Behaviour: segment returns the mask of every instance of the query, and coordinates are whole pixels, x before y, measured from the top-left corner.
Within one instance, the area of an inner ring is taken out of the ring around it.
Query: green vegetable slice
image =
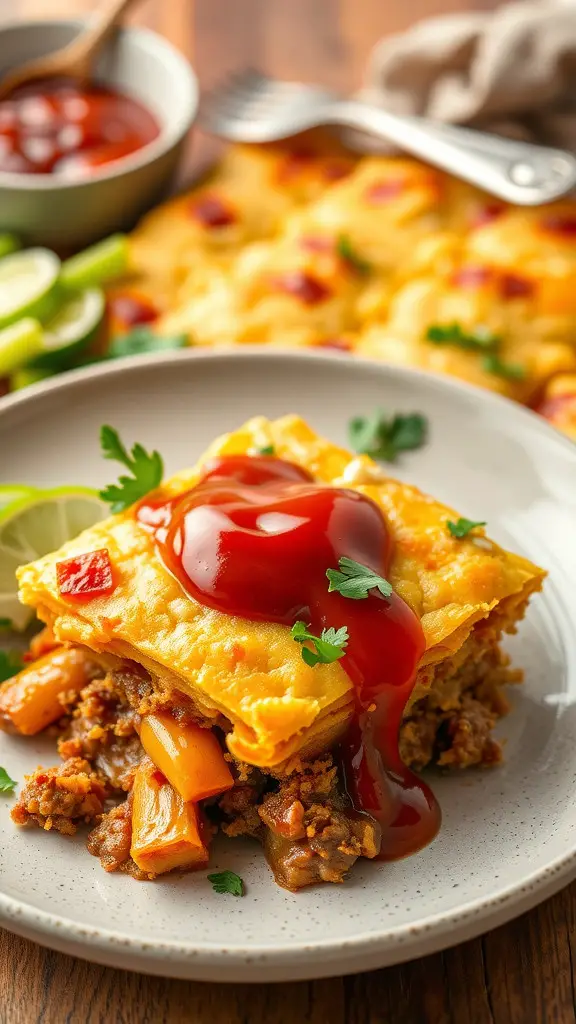
[[[40,382],[54,375],[52,371],[38,367],[26,366],[16,371],[10,376],[10,391],[14,392],[23,389]]]
[[[40,322],[33,318],[27,317],[0,330],[0,376],[9,376],[36,357],[42,351],[43,333]]]
[[[27,317],[43,320],[50,316],[56,306],[57,282],[61,264],[56,254],[44,248],[34,248],[14,253],[0,260],[0,329]]]
[[[21,243],[17,236],[11,233],[0,233],[0,259],[14,252],[18,251],[21,247]]]
[[[20,630],[26,627],[32,615],[32,611],[18,602],[15,571],[19,566],[57,549],[64,543],[107,515],[107,508],[93,490],[80,487],[62,487],[53,490],[37,491],[31,495],[9,505],[0,512],[0,619],[11,619],[14,628]]]
[[[129,255],[128,240],[125,234],[115,234],[65,261],[62,266],[60,278],[61,283],[67,288],[77,290],[93,287],[109,280],[123,275],[128,270]]]
[[[30,498],[37,493],[37,488],[31,486],[20,484],[6,484],[0,486],[0,519],[5,509],[9,506],[26,498]]]
[[[57,311],[44,325],[41,351],[33,360],[33,367],[50,370],[64,369],[69,367],[72,359],[87,348],[96,335],[103,321],[105,312],[105,297],[99,287],[85,290],[66,299]]]

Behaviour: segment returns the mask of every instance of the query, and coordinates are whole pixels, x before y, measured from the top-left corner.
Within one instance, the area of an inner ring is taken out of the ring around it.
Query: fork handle
[[[329,120],[333,123],[381,136],[406,151],[511,203],[529,206],[548,202],[565,194],[576,187],[576,158],[567,152],[520,141],[508,139],[471,129],[466,129],[416,117],[401,117],[357,100],[343,100],[330,105]]]

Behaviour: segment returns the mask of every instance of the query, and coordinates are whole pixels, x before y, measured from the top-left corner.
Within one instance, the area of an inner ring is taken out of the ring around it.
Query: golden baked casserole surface
[[[230,616],[203,606],[188,596],[162,563],[150,534],[138,523],[130,509],[88,529],[57,552],[19,569],[20,598],[52,626],[58,639],[87,647],[103,655],[131,659],[146,667],[157,687],[186,691],[206,718],[216,720],[222,715],[232,724],[226,740],[232,753],[242,760],[269,768],[297,752],[317,751],[329,745],[347,722],[353,707],[350,678],[338,662],[310,667],[304,663],[288,627]],[[195,468],[178,473],[162,486],[167,495],[183,493],[197,482],[204,458],[217,454],[246,453],[272,443],[277,456],[306,467],[320,483],[353,488],[373,499],[381,508],[395,545],[389,581],[420,618],[427,641],[423,665],[435,665],[459,650],[475,625],[499,606],[510,623],[520,616],[528,596],[541,586],[544,573],[527,560],[503,550],[481,535],[456,541],[447,530],[446,521],[459,518],[455,512],[411,486],[390,478],[367,456],[354,456],[320,437],[298,417],[291,416],[272,422],[259,417],[216,441]],[[106,547],[118,578],[112,593],[80,604],[59,595],[55,563],[71,556]]]

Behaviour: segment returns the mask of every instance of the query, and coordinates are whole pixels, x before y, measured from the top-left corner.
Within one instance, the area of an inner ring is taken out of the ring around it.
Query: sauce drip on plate
[[[159,126],[151,112],[136,100],[115,90],[96,84],[81,88],[66,79],[51,79],[21,87],[0,103],[0,171],[30,174],[52,174],[70,180],[86,178],[103,166],[137,151],[159,135]]]
[[[365,599],[353,600],[328,590],[327,569],[337,569],[340,557],[349,557],[385,577],[392,557],[391,541],[381,511],[372,500],[353,490],[317,485],[304,469],[275,457],[235,455],[210,459],[198,486],[167,502],[159,492],[140,505],[137,511],[139,522],[153,530],[163,561],[193,599],[227,614],[291,625],[303,619],[318,636],[323,628],[347,626],[349,639],[342,665],[354,684],[357,711],[339,750],[347,789],[355,807],[374,816],[383,828],[381,859],[392,859],[418,850],[433,838],[439,826],[439,809],[429,788],[402,764],[397,740],[403,712],[413,687],[417,666],[426,646],[418,616],[394,593],[386,599],[373,589]]]

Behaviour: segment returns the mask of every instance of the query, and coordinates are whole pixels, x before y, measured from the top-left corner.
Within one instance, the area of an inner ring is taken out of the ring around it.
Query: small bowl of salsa
[[[177,168],[187,134],[195,118],[198,104],[197,78],[186,59],[164,39],[145,29],[130,28],[119,31],[101,54],[90,83],[82,84],[67,79],[50,79],[25,85],[0,102],[0,231],[12,231],[28,242],[64,248],[83,245],[120,228],[128,227],[166,191]],[[0,75],[18,64],[66,45],[85,25],[78,20],[19,23],[0,29]]]

